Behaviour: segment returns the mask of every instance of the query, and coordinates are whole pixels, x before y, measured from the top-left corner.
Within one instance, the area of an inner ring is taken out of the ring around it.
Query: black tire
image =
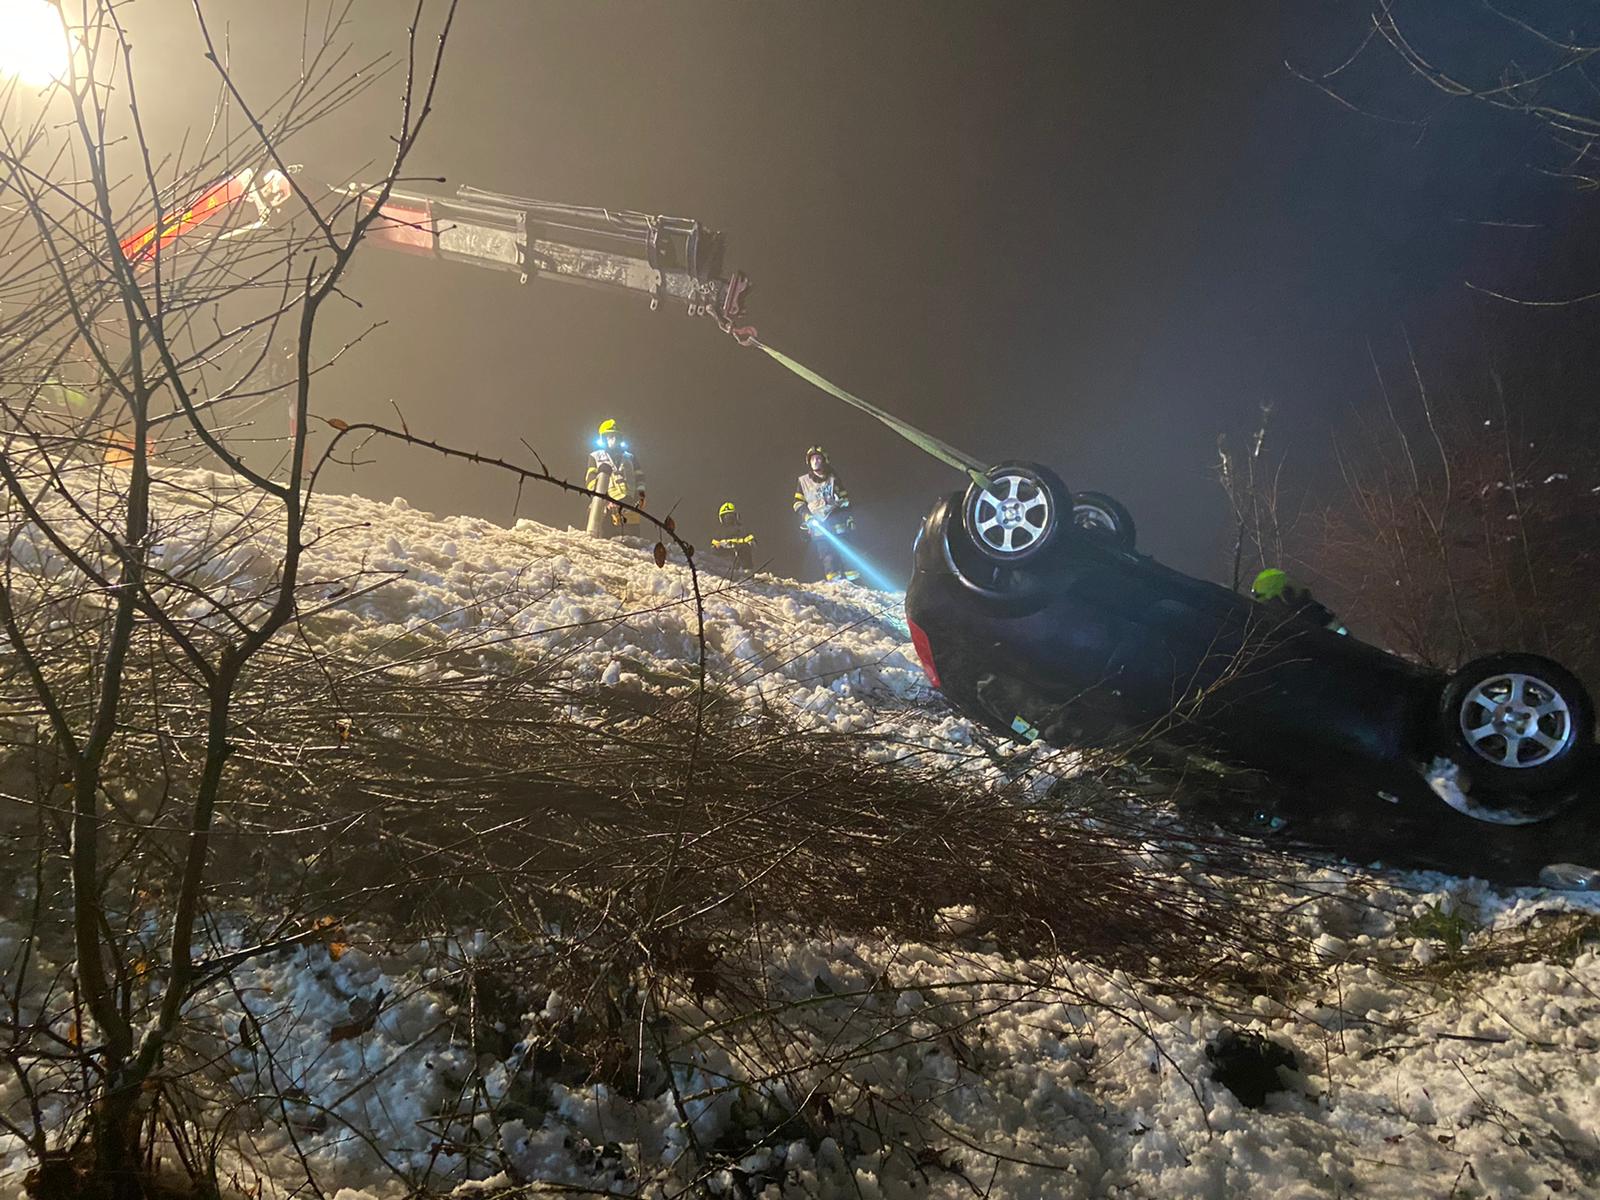
[[[1500,653],[1471,661],[1451,676],[1442,692],[1438,717],[1438,734],[1447,754],[1474,782],[1491,791],[1514,797],[1535,795],[1564,785],[1590,756],[1594,743],[1595,704],[1582,684],[1568,669],[1543,656],[1524,653]]]
[[[1094,536],[1103,538],[1120,549],[1131,551],[1136,548],[1137,530],[1132,516],[1128,509],[1113,497],[1103,493],[1087,491],[1073,494],[1073,520],[1075,525]]]
[[[984,558],[1007,569],[1035,560],[1055,542],[1061,525],[1062,507],[1071,503],[1071,492],[1053,470],[1035,463],[1009,461],[992,466],[986,474],[996,489],[992,493],[973,482],[968,485],[962,504],[962,526],[969,541]]]

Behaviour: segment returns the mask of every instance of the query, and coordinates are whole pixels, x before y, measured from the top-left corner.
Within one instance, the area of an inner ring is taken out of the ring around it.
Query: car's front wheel
[[[988,488],[975,481],[969,484],[963,502],[963,526],[974,547],[990,562],[1010,568],[1036,558],[1053,543],[1060,525],[1063,505],[1072,506],[1072,495],[1058,475],[1047,467],[1025,462],[1006,462],[993,467],[987,472]]]
[[[1511,795],[1531,795],[1565,784],[1583,764],[1594,744],[1595,705],[1583,685],[1566,667],[1540,655],[1507,652],[1470,661],[1452,676],[1442,692],[1439,714],[1440,733],[1452,757],[1474,782]]]

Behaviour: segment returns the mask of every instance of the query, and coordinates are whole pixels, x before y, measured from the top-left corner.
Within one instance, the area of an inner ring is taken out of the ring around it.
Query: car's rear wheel
[[[984,488],[975,481],[969,484],[963,502],[963,526],[972,544],[990,562],[1009,568],[1035,559],[1053,543],[1061,521],[1062,505],[1071,503],[1071,493],[1057,474],[1044,466],[1023,462],[1008,462],[995,465],[986,473],[990,487]]]
[[[1073,493],[1073,522],[1080,528],[1109,541],[1120,549],[1133,550],[1136,544],[1136,528],[1132,515],[1126,507],[1109,495],[1092,491]]]
[[[1565,667],[1540,655],[1507,652],[1474,660],[1453,674],[1443,691],[1439,714],[1440,732],[1455,761],[1475,782],[1512,795],[1529,795],[1561,786],[1580,768],[1594,744],[1595,705],[1581,682]]]

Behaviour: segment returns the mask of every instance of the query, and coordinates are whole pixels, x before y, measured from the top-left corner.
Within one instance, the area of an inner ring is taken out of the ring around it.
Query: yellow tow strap
[[[992,485],[984,472],[984,464],[882,409],[852,394],[778,350],[764,343],[752,334],[740,339],[742,344],[754,345],[793,373],[822,390],[870,415],[931,456],[964,473],[983,490],[992,492]]]

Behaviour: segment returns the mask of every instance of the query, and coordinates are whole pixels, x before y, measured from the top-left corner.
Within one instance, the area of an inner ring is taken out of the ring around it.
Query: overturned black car
[[[1089,748],[1140,735],[1204,751],[1220,759],[1312,784],[1333,777],[1397,805],[1437,805],[1439,799],[1476,820],[1506,825],[1535,823],[1600,795],[1593,701],[1573,673],[1541,655],[1507,653],[1481,658],[1450,674],[1419,666],[1292,611],[1284,611],[1170,569],[1136,550],[1133,519],[1108,495],[1070,492],[1054,471],[1014,461],[990,469],[987,489],[976,483],[937,502],[918,534],[905,606],[914,644],[931,681],[968,717],[1007,738]]]

